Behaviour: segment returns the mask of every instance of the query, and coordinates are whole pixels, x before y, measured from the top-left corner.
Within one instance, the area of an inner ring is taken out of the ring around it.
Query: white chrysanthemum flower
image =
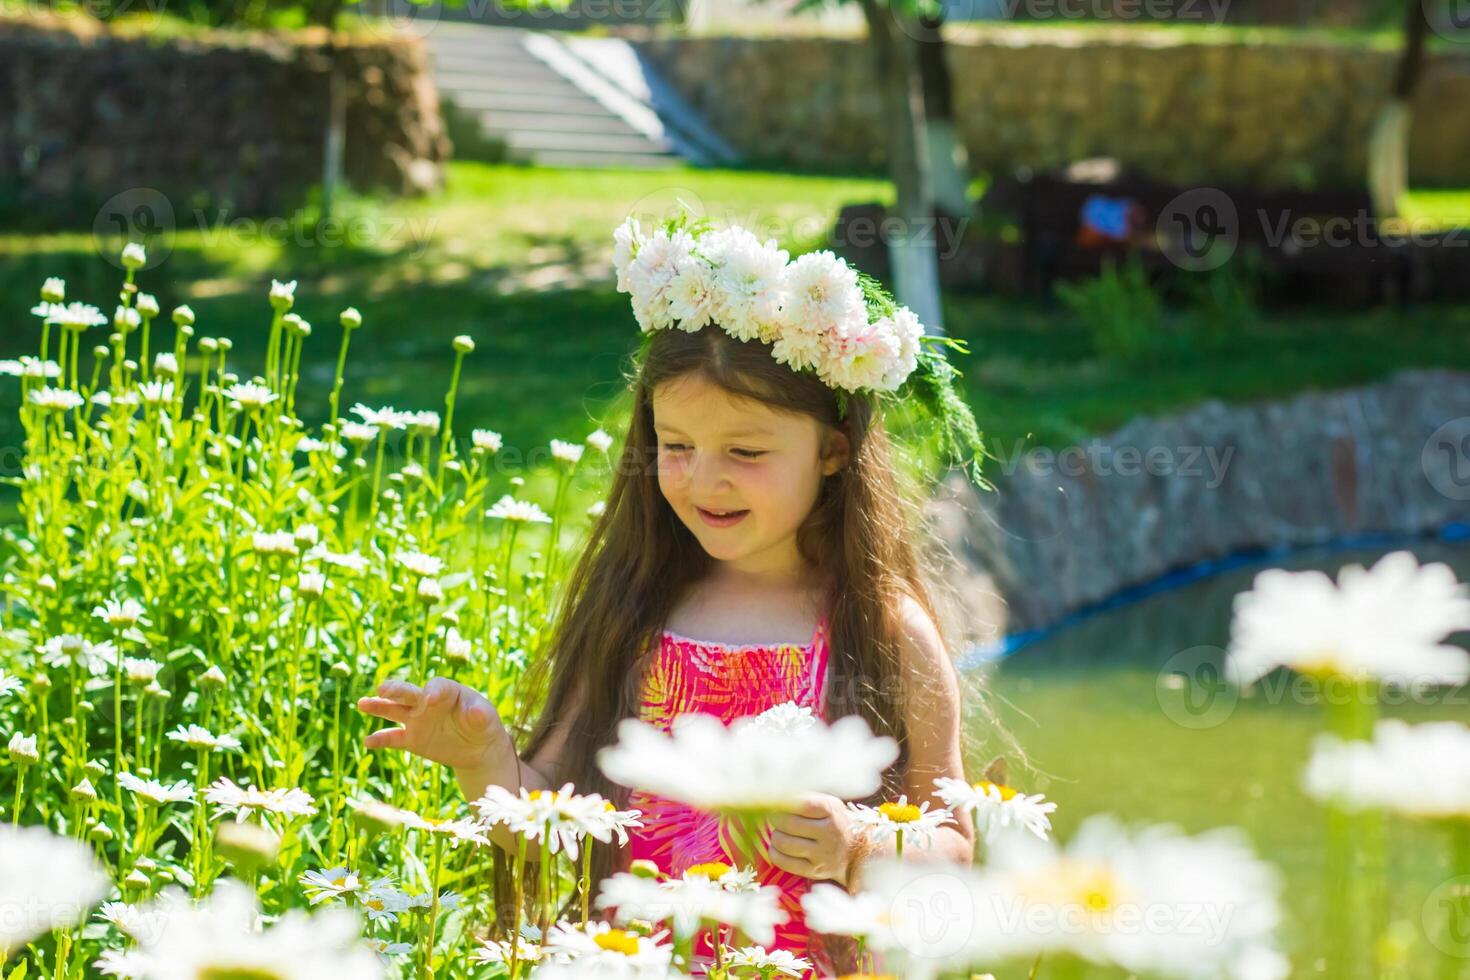
[[[413,901],[408,894],[392,886],[389,879],[381,878],[374,880],[366,892],[361,895],[359,904],[371,923],[391,926],[397,923],[398,917],[411,910]]]
[[[1266,570],[1257,575],[1250,591],[1236,595],[1226,673],[1237,684],[1248,684],[1279,665],[1313,675],[1339,675],[1357,680],[1376,678],[1387,684],[1411,688],[1462,684],[1470,679],[1470,657],[1463,648],[1441,642],[1449,633],[1470,628],[1470,593],[1445,563],[1419,566],[1412,552],[1400,551],[1384,555],[1369,571],[1354,563],[1340,569],[1336,585],[1321,571]]]
[[[692,334],[713,322],[720,299],[714,276],[714,271],[704,262],[695,260],[682,263],[668,288],[669,313],[678,323],[678,328]]]
[[[1470,727],[1455,721],[1428,722],[1412,725],[1397,719],[1382,719],[1375,724],[1372,741],[1343,741],[1329,734],[1318,734],[1304,777],[1304,787],[1311,796],[1351,810],[1382,809],[1413,818],[1470,820]]]
[[[42,660],[49,667],[63,668],[75,665],[84,669],[93,676],[100,676],[116,663],[117,649],[109,640],[95,644],[76,634],[62,634],[50,638],[38,649]]]
[[[836,324],[851,322],[859,317],[866,318],[865,303],[856,272],[846,261],[826,249],[800,255],[786,267],[784,283],[785,293],[782,309],[783,324],[790,329],[813,335],[826,331]]]
[[[474,429],[471,435],[473,449],[478,452],[491,453],[499,452],[503,446],[503,438],[501,434],[492,430],[480,429]]]
[[[264,385],[253,382],[244,382],[230,385],[222,391],[222,395],[236,410],[258,411],[278,400],[279,396]]]
[[[235,814],[238,821],[252,814],[271,814],[281,816],[310,816],[317,812],[313,798],[304,791],[296,788],[261,790],[253,786],[241,787],[226,777],[221,777],[206,789],[205,800],[216,806],[220,814]]]
[[[176,356],[171,352],[161,352],[156,355],[153,367],[154,373],[163,377],[172,378],[177,376],[179,372],[179,366]]]
[[[81,407],[85,402],[81,395],[69,388],[54,388],[49,386],[31,390],[28,395],[28,400],[30,404],[41,410],[58,412],[71,410]]]
[[[852,803],[847,804],[852,824],[870,840],[876,841],[894,838],[901,834],[905,846],[913,844],[923,848],[930,846],[937,829],[954,823],[951,813],[944,808],[930,809],[928,800],[919,805],[909,803],[906,795],[901,795],[896,802],[885,802],[875,807]]]
[[[603,454],[608,453],[613,443],[613,437],[602,428],[598,428],[588,435],[585,440],[586,445]]]
[[[416,552],[397,552],[394,557],[396,562],[406,568],[413,574],[420,577],[437,576],[444,570],[444,562],[438,557]]]
[[[453,846],[466,843],[484,846],[490,843],[483,825],[470,819],[427,818],[413,813],[409,819],[407,826],[443,837]]]
[[[364,945],[378,956],[381,961],[388,962],[394,957],[404,956],[413,952],[415,948],[412,943],[396,942],[386,939],[368,937],[363,940]]]
[[[59,304],[53,304],[47,316],[48,321],[64,329],[75,331],[83,331],[90,328],[108,324],[108,319],[97,307],[78,302],[73,302],[63,306]]]
[[[241,749],[240,739],[228,734],[216,735],[196,723],[185,726],[181,725],[172,731],[168,732],[166,737],[195,750],[222,751]]]
[[[507,493],[499,499],[485,514],[487,518],[529,523],[551,523],[551,518],[534,502],[517,500]]]
[[[668,734],[638,718],[625,719],[618,725],[618,744],[600,749],[597,760],[605,775],[622,785],[639,788],[710,811],[765,811],[792,807],[807,793],[827,793],[845,799],[866,797],[879,787],[883,770],[895,760],[899,748],[890,736],[874,736],[865,720],[857,715],[845,716],[829,726],[821,723],[798,732],[782,732],[754,722],[752,718],[737,719],[728,728],[713,716],[695,713],[676,716]]]
[[[746,228],[730,226],[701,236],[695,248],[714,262],[714,277],[717,284],[715,317],[726,332],[741,340],[761,339],[762,324],[775,324],[780,316],[785,296],[785,273],[790,253],[779,248],[774,240],[761,241]]]
[[[135,270],[143,267],[147,263],[145,247],[142,243],[130,242],[124,248],[121,254],[121,260],[124,267],[130,270]]]
[[[784,333],[777,338],[772,346],[772,355],[779,362],[798,372],[805,370],[818,368],[826,354],[826,346],[823,335],[792,330]]]
[[[7,911],[0,919],[0,963],[12,951],[57,927],[65,928],[83,920],[89,908],[108,895],[112,884],[86,846],[70,839],[60,837],[41,827],[11,827],[8,822],[0,825],[0,908]]]
[[[1027,830],[1042,839],[1046,839],[1050,826],[1049,814],[1057,808],[1054,802],[1046,802],[1043,794],[1026,795],[1008,786],[985,780],[972,784],[960,779],[941,777],[934,781],[937,788],[936,793],[948,808],[955,812],[971,812],[982,835],[988,840],[996,833],[1011,827]]]
[[[613,263],[617,278],[616,287],[617,291],[627,293],[632,289],[628,279],[628,270],[640,247],[645,238],[637,218],[629,216],[614,232],[614,242]]]
[[[826,346],[824,357],[818,367],[819,376],[830,386],[856,392],[863,389],[876,389],[891,373],[890,368],[898,358],[898,341],[884,320],[864,324],[841,337],[830,331],[824,335]]]
[[[382,980],[382,965],[376,954],[361,942],[357,915],[345,909],[327,909],[312,915],[300,910],[288,911],[268,927],[263,927],[255,894],[242,883],[222,878],[207,902],[196,907],[174,899],[156,938],[139,946],[138,953],[147,959],[146,976],[151,980],[196,980],[203,977],[249,977],[253,980],[320,980],[323,976],[341,980]]]
[[[788,950],[768,950],[759,945],[739,947],[729,951],[725,961],[732,967],[741,967],[754,970],[765,980],[775,976],[804,977],[812,967],[811,960],[797,956]]]
[[[155,779],[142,779],[130,773],[123,772],[117,775],[118,783],[125,789],[151,804],[162,805],[169,803],[193,803],[195,795],[194,789],[187,781],[179,780],[169,786]]]
[[[543,945],[543,959],[532,972],[531,977],[564,977],[597,975],[607,977],[666,977],[671,969],[673,948],[659,941],[663,935],[648,937],[616,928],[609,923],[592,921],[584,927],[570,923],[558,923],[549,929]]]
[[[396,429],[401,430],[408,426],[411,414],[389,407],[375,409],[359,403],[350,410],[361,418],[364,424],[373,426],[380,430]]]
[[[136,600],[128,598],[122,600],[108,599],[101,605],[94,607],[92,615],[103,620],[116,629],[124,629],[140,624],[146,624],[144,607]]]
[[[666,328],[672,325],[672,317],[669,309],[673,279],[685,264],[695,260],[692,255],[694,240],[686,231],[681,230],[669,235],[665,229],[658,229],[653,235],[642,242],[622,278],[626,282],[641,329],[648,331]]]
[[[66,283],[64,279],[52,276],[46,278],[43,282],[40,293],[43,302],[52,303],[59,303],[65,300]]]
[[[137,309],[120,305],[115,308],[112,321],[114,328],[118,331],[125,334],[137,329],[141,323],[141,315]]]
[[[469,661],[474,651],[473,641],[462,635],[456,627],[451,626],[443,631],[444,649],[445,658],[452,662],[465,663]]]

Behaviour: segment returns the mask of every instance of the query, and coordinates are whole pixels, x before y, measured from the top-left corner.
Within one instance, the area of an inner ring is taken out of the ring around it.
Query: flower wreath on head
[[[770,345],[773,358],[797,372],[814,374],[836,393],[839,418],[846,418],[848,393],[863,393],[882,401],[898,400],[918,404],[937,422],[940,450],[978,486],[991,487],[981,475],[983,440],[972,413],[953,386],[960,373],[946,358],[943,347],[969,353],[963,340],[927,334],[914,313],[894,300],[878,281],[827,250],[809,252],[790,262],[788,252],[735,224],[716,230],[707,217],[692,222],[682,213],[645,232],[637,218],[629,217],[614,232],[617,291],[628,293],[642,336],[637,358],[640,365],[657,330],[676,328],[692,333],[714,323],[738,340],[757,340]]]

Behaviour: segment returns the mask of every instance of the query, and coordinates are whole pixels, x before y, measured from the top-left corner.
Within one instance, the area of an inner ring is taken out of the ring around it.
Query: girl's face
[[[795,534],[816,503],[823,477],[840,470],[847,462],[850,447],[845,435],[804,414],[785,413],[756,400],[732,394],[696,372],[664,383],[653,392],[654,425],[658,441],[658,473],[661,490],[675,512],[713,558],[728,564],[728,570],[781,579],[800,575],[802,565]]]

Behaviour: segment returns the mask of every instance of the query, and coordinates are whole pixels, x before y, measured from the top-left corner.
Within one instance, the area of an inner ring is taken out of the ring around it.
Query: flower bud
[[[357,329],[362,326],[362,314],[354,307],[348,307],[341,312],[339,316],[339,320],[343,328],[349,331]]]
[[[463,354],[467,354],[471,352],[475,349],[475,344],[473,339],[467,335],[458,335],[453,340],[453,347],[456,352]]]

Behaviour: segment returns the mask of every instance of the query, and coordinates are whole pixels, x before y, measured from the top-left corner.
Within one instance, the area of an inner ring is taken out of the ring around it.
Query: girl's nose
[[[720,491],[729,487],[731,483],[725,461],[718,454],[704,453],[696,453],[690,469],[690,489],[695,498],[708,500]]]

